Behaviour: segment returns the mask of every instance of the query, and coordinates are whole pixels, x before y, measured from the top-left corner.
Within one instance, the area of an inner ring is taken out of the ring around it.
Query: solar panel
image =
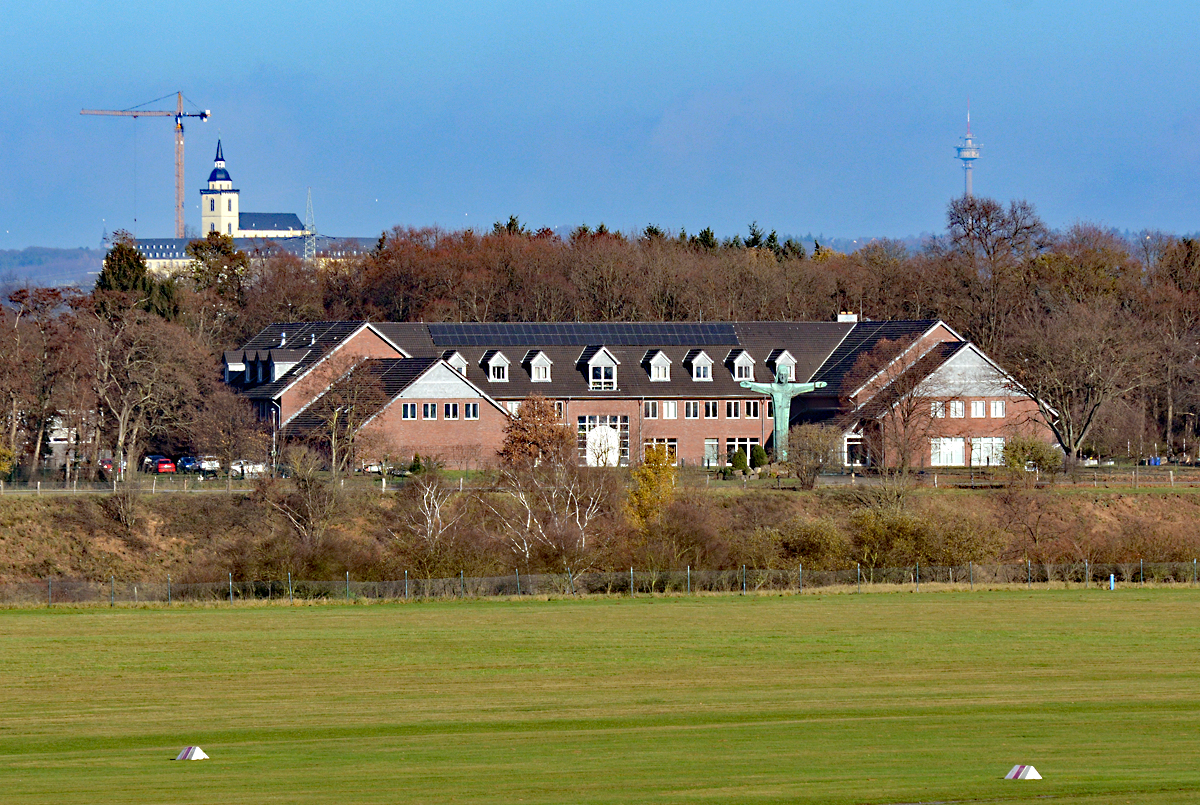
[[[732,323],[652,322],[524,323],[432,323],[427,326],[434,343],[439,347],[460,346],[582,346],[590,344],[703,346],[712,345],[738,345],[739,341]]]

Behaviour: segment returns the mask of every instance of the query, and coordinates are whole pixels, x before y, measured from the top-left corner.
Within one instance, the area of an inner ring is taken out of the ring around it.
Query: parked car
[[[200,471],[200,459],[192,456],[181,456],[176,463],[177,470],[180,472],[187,472],[189,473]]]
[[[158,461],[167,458],[160,454],[149,454],[144,457],[141,466],[141,472],[156,472]]]
[[[198,471],[206,473],[216,473],[220,471],[221,467],[219,459],[215,456],[207,455],[199,459]]]
[[[154,471],[158,473],[176,473],[176,464],[168,458],[159,458],[156,463]]]
[[[107,479],[112,477],[115,460],[111,458],[101,458],[98,462],[98,467],[102,476]],[[127,466],[123,461],[121,467],[123,471]]]
[[[230,476],[243,479],[259,477],[265,474],[267,470],[266,465],[262,463],[243,459],[233,461],[230,468]]]

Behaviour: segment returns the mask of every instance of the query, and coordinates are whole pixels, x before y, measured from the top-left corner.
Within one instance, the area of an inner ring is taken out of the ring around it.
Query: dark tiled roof
[[[238,228],[244,232],[265,231],[294,231],[298,234],[306,230],[296,213],[266,213],[240,212]]]
[[[295,354],[303,350],[305,354],[294,367],[273,382],[257,383],[255,375],[248,385],[241,376],[231,378],[231,386],[240,389],[251,399],[273,399],[331,349],[340,343],[366,323],[359,321],[335,321],[333,322],[287,323],[273,324],[265,328],[246,343],[241,350],[226,352],[226,360],[233,354],[244,353],[250,360],[267,359],[272,351],[281,349],[281,341],[286,333],[285,354]],[[291,358],[284,358],[285,362],[290,362]]]
[[[770,357],[774,351],[786,349],[797,361],[793,380],[803,382],[813,379],[813,375],[856,325],[852,323],[830,322],[749,322],[735,324],[739,338],[737,345],[743,347],[757,360]],[[765,379],[760,377],[756,371],[756,379]]]
[[[356,367],[339,385],[366,382],[377,383],[378,394],[362,395],[367,409],[356,412],[357,421],[362,422],[375,415],[439,360],[432,357],[397,359],[377,359],[366,361]],[[323,425],[322,419],[317,412],[322,410],[321,399],[327,395],[323,395],[291,419],[281,431],[284,438],[304,438],[315,429]]]
[[[917,387],[921,380],[926,378],[947,362],[951,358],[967,346],[967,342],[962,341],[940,342],[896,377],[886,386],[878,391],[873,397],[856,410],[845,415],[841,421],[848,427],[859,421],[873,419],[883,414],[885,410],[895,402],[897,393],[903,394]]]
[[[659,398],[744,397],[749,393],[740,387],[726,367],[716,362],[711,381],[693,382],[690,372],[682,368],[687,355],[705,349],[715,362],[737,350],[744,350],[756,361],[756,380],[767,380],[769,359],[787,349],[798,361],[794,380],[822,379],[831,385],[821,393],[831,398],[824,402],[813,399],[807,405],[835,404],[842,373],[849,370],[858,356],[885,338],[915,337],[933,327],[934,321],[845,323],[827,322],[752,322],[692,324],[620,323],[435,324],[382,322],[371,325],[410,356],[448,357],[457,350],[467,362],[466,378],[497,400],[515,400],[533,393],[559,398],[606,397]],[[248,342],[247,348],[277,348],[280,331],[288,332],[288,347],[306,345],[312,331],[318,333],[319,355],[307,357],[278,383],[249,388],[248,393],[255,398],[278,392],[334,343],[333,339],[350,335],[362,322],[326,322],[314,324],[273,325]],[[590,392],[585,362],[603,347],[619,361],[616,391]],[[525,355],[525,360],[510,367],[507,381],[491,382],[482,366],[485,352],[502,349],[511,360]],[[532,382],[527,358],[541,350],[553,363],[550,382]],[[675,365],[669,381],[650,381],[648,359],[659,351]],[[683,339],[688,333],[698,336],[696,341]]]
[[[829,386],[824,393],[842,395],[854,392],[856,385],[868,379],[864,377],[852,377],[852,369],[861,356],[872,351],[883,341],[897,342],[897,355],[900,347],[906,347],[938,323],[933,320],[916,320],[911,321],[863,322],[852,325],[852,329],[812,374],[811,380],[828,382]],[[798,367],[797,376],[804,376]]]

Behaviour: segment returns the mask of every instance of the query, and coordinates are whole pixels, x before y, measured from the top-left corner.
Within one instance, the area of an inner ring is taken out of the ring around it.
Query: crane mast
[[[211,115],[210,109],[192,113],[184,112],[182,93],[177,92],[177,110],[95,110],[87,109],[81,110],[81,115],[96,115],[136,117],[174,117],[175,123],[175,238],[184,238],[184,131],[183,118],[192,117],[207,120]]]

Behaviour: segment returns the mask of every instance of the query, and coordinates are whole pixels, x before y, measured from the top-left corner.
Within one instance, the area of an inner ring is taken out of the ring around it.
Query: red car
[[[161,458],[156,461],[155,471],[158,473],[176,473],[176,466],[169,458]]]

